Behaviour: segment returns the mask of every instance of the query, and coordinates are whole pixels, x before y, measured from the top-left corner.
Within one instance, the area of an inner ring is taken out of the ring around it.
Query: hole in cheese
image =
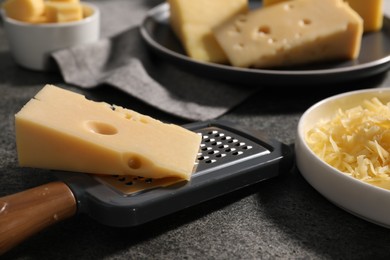
[[[277,39],[268,39],[267,43],[268,41],[268,44],[273,44],[277,42]]]
[[[246,16],[242,15],[239,15],[237,18],[238,25],[239,24],[241,24],[246,22],[247,20]]]
[[[244,44],[243,43],[239,43],[235,45],[234,48],[236,50],[242,50],[244,48]]]
[[[294,5],[292,4],[285,4],[284,6],[284,10],[288,11],[294,8]]]
[[[141,168],[142,164],[141,160],[137,157],[135,156],[130,156],[130,158],[128,160],[128,165],[131,169],[135,170]]]
[[[300,26],[307,26],[311,24],[313,22],[309,19],[305,19],[307,18],[300,20],[299,23]]]
[[[149,122],[148,118],[146,117],[141,117],[139,120],[141,123],[148,124]]]
[[[269,26],[263,25],[264,26],[260,26],[258,29],[258,32],[260,36],[265,36],[270,34],[271,32],[271,28]]]
[[[91,132],[103,135],[114,135],[118,133],[118,130],[113,126],[109,124],[97,121],[88,121],[86,124],[87,129]]]
[[[235,25],[232,31],[238,34],[241,33],[241,29],[240,26],[236,25]]]
[[[147,124],[150,122],[147,117],[141,117],[138,115],[134,115],[130,113],[125,113],[124,117],[129,120],[133,121],[134,122],[138,122],[142,123]]]

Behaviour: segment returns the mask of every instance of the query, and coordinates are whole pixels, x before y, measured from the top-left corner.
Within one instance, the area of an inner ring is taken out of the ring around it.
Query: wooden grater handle
[[[53,182],[38,187],[0,198],[0,256],[19,244],[29,237],[58,222],[73,216],[76,214],[77,208],[76,200],[72,192],[66,184],[62,182]]]

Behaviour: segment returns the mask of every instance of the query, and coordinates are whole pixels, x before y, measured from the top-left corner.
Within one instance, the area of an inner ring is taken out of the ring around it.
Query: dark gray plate
[[[155,52],[171,62],[192,73],[206,77],[253,86],[286,85],[298,85],[302,86],[337,83],[350,80],[355,80],[375,75],[389,70],[390,66],[390,19],[385,16],[383,29],[379,32],[364,34],[362,42],[361,53],[357,59],[352,61],[335,62],[318,64],[309,66],[303,66],[285,69],[257,69],[239,68],[227,65],[201,62],[194,60],[187,56],[181,44],[176,37],[170,27],[169,22],[169,4],[163,3],[150,10],[143,21],[140,28],[141,34],[148,46]],[[255,8],[252,2],[250,7]]]

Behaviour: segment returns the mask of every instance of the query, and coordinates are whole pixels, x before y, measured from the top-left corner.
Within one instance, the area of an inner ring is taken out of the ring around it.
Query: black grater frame
[[[268,138],[260,132],[239,127],[229,122],[214,120],[216,121],[199,122],[183,125],[188,129],[202,134],[203,138],[196,169],[189,182],[181,181],[165,187],[157,187],[133,194],[126,194],[104,182],[104,179],[85,174],[64,172],[58,172],[57,176],[69,186],[77,200],[78,213],[85,213],[103,224],[118,227],[125,227],[136,226],[217,197],[267,179],[289,172],[293,163],[293,154],[290,147],[276,140]],[[221,146],[221,140],[232,145],[231,148],[238,147],[248,151],[243,153],[238,149],[234,150]],[[212,152],[205,147],[218,147],[227,149],[216,152]],[[231,153],[222,157],[221,152]],[[218,135],[218,131],[225,134],[224,136]],[[241,148],[236,143],[241,142]]]

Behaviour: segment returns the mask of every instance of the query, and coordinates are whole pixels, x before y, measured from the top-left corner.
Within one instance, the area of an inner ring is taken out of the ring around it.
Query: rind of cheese
[[[15,116],[15,127],[19,166],[88,173],[101,174],[133,175],[149,178],[177,177],[189,180],[193,171],[201,139],[200,135],[174,124],[167,124],[137,112],[117,106],[112,106],[106,103],[88,100],[82,95],[47,84],[43,89],[20,110]]]
[[[8,0],[3,3],[2,7],[4,10],[6,15],[11,18],[17,20],[27,22],[36,22],[36,21],[41,19],[41,15],[43,14],[44,10],[44,1],[42,0]]]
[[[355,178],[386,189],[390,189],[390,103],[384,104],[376,97],[369,100],[364,100],[361,105],[344,110],[340,109],[337,112],[332,118],[321,121],[310,129],[306,134],[306,141],[312,151],[328,164],[349,175]]]
[[[227,62],[227,57],[216,41],[212,32],[212,28],[232,17],[238,14],[246,13],[248,10],[248,0],[198,0],[194,1],[182,0],[167,0],[170,7],[170,23],[173,30],[181,42],[188,56],[194,59],[207,62],[223,63]]]
[[[364,21],[364,32],[370,32],[379,31],[383,26],[383,0],[345,0],[362,18]],[[266,7],[278,3],[292,0],[263,0],[263,6]]]
[[[337,60],[345,60],[354,59],[359,55],[363,30],[363,22],[360,16],[342,0],[296,0],[278,4],[263,8],[254,9],[246,15],[240,15],[216,28],[214,32],[217,40],[227,55],[231,64],[238,67],[270,68]]]

